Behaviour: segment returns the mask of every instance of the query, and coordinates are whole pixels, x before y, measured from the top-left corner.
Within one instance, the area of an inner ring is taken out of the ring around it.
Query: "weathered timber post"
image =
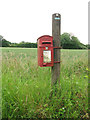
[[[60,28],[61,24],[61,15],[57,13],[55,14],[53,14],[52,17],[52,29],[53,43],[54,48],[55,46],[54,51],[54,65],[51,69],[52,78],[51,79],[51,86],[55,86],[55,85],[58,81],[59,86],[60,84],[60,40],[61,26]]]

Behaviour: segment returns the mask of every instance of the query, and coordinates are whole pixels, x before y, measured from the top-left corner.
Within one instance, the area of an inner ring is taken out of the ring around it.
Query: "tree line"
[[[19,43],[12,43],[8,41],[5,39],[0,35],[0,42],[2,47],[16,47],[29,48],[37,48],[37,43],[23,42],[25,41],[23,41]]]
[[[63,33],[61,36],[61,45],[63,49],[87,49],[88,47],[88,45],[85,45],[80,42],[78,38],[73,35],[72,35],[68,33]]]
[[[85,45],[80,42],[78,38],[73,35],[72,35],[68,33],[63,33],[60,37],[60,42],[63,49],[85,49],[89,48],[90,50],[90,45]],[[0,35],[0,43],[2,46],[3,47],[16,47],[31,48],[37,48],[37,43],[23,42],[25,41],[23,41],[19,43],[12,43],[8,41],[5,39]]]

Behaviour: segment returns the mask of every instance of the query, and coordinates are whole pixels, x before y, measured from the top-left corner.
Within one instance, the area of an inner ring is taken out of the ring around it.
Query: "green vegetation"
[[[61,40],[60,38],[61,42],[61,45],[63,49],[88,49],[86,48],[90,49],[90,45],[85,45],[80,42],[77,37],[73,36],[68,33],[63,33],[61,36]],[[1,36],[0,37],[0,42],[2,42],[2,47],[16,47],[29,48],[37,48],[37,43],[23,42],[25,41],[23,41],[19,43],[12,43],[6,40]]]
[[[86,49],[87,47],[87,46],[81,43],[80,42],[77,37],[73,36],[72,36],[68,33],[63,33],[61,36],[61,45],[63,49]]]
[[[0,35],[0,47],[16,47],[29,48],[37,48],[37,43],[23,42],[25,41],[23,41],[19,43],[12,43],[3,38],[4,37]]]
[[[26,42],[23,41],[19,43],[12,43],[11,42],[10,47],[16,47],[29,48],[37,48],[37,43],[34,43]]]
[[[38,67],[37,62],[37,49],[33,48],[34,49],[24,48],[17,48],[19,49],[13,48],[3,48],[2,51],[3,58],[2,65],[2,117],[5,118],[11,119],[22,118],[20,119],[27,118],[35,118],[33,119],[40,118],[89,118],[88,113],[88,91],[87,93],[88,87],[88,75],[87,77],[88,71],[88,51],[86,50],[61,50],[61,65],[60,84],[61,88],[56,87],[58,88],[57,93],[55,96],[54,93],[52,97],[50,100],[51,82],[51,68],[49,67]]]
[[[87,44],[86,46],[89,50],[90,48],[90,44]]]

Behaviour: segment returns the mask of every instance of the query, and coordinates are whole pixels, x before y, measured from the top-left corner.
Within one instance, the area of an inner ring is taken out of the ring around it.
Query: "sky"
[[[14,43],[18,43],[22,41],[29,42],[33,42],[33,43],[37,42],[38,37],[42,36],[43,35],[51,35],[52,37],[52,14],[57,13],[61,14],[61,34],[63,34],[65,32],[69,33],[77,37],[81,43],[86,44],[88,43],[88,1],[90,0],[0,0],[0,35],[1,35],[7,40]]]

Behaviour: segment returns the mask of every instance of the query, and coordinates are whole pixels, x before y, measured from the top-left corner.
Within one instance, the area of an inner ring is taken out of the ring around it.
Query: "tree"
[[[0,35],[0,47],[2,47],[2,42],[3,36]]]
[[[72,48],[78,49],[81,48],[80,45],[80,43],[77,37],[73,36],[72,35],[71,40]]]
[[[4,39],[2,39],[2,47],[10,47],[11,42],[8,41]]]
[[[75,35],[72,36],[71,34],[67,33],[63,33],[61,36],[61,45],[63,49],[86,49],[86,46],[84,44],[80,43],[80,42],[77,37],[73,36]]]
[[[4,37],[0,35],[0,40]]]
[[[62,45],[63,49],[67,49],[71,47],[71,45],[70,34],[68,33],[63,33],[61,36],[61,47]]]
[[[90,44],[87,44],[86,46],[89,50],[90,48]]]
[[[34,43],[24,42],[25,41],[21,42],[17,45],[17,47],[21,47],[30,48],[37,48],[37,43]]]
[[[4,37],[0,35],[0,47],[9,47],[11,43],[11,42],[8,41],[3,38]]]

